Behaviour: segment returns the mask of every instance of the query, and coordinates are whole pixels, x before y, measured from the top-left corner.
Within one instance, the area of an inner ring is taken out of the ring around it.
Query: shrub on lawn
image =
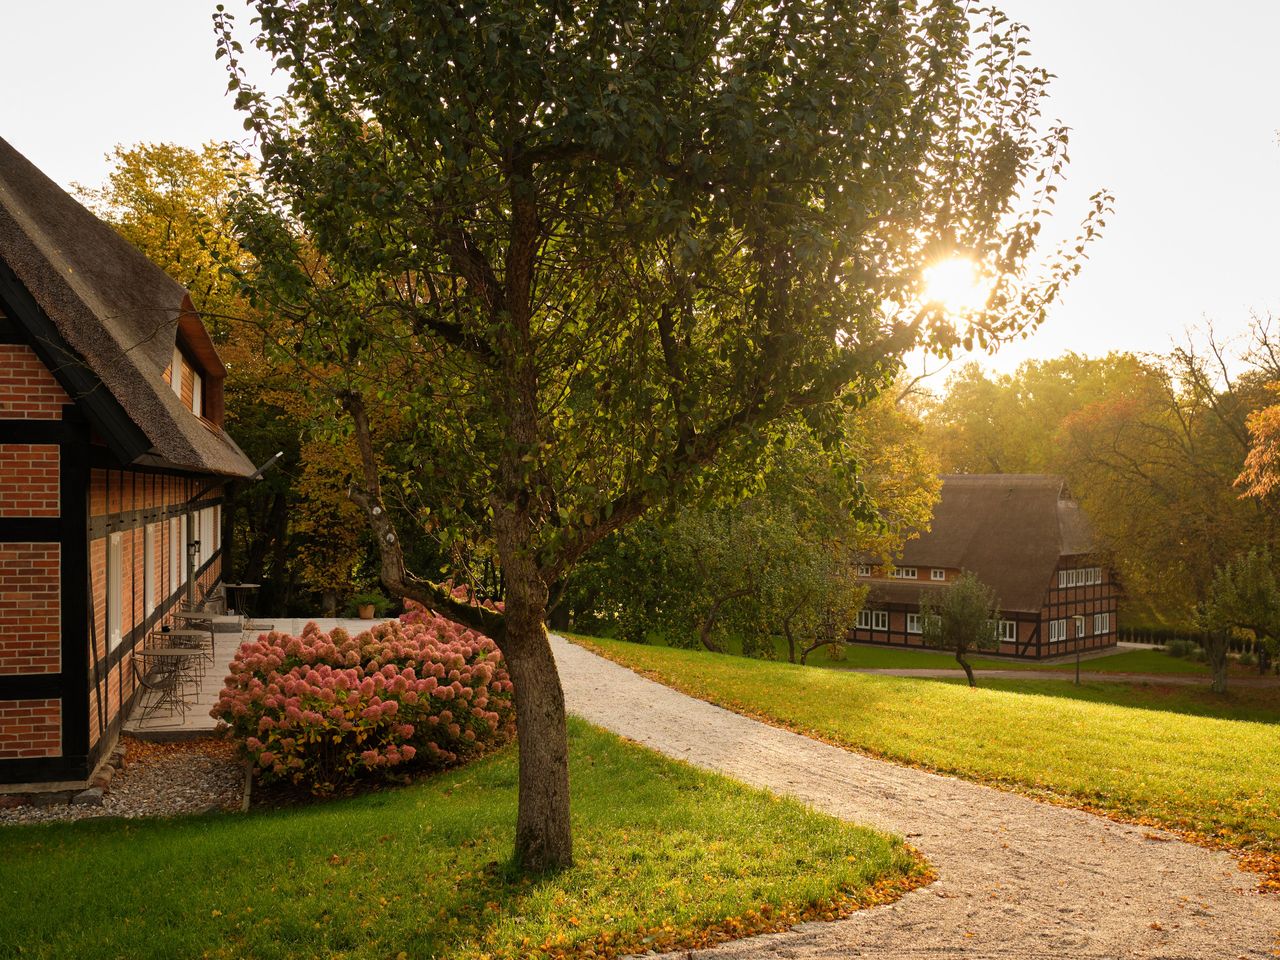
[[[472,756],[510,736],[514,725],[513,687],[496,646],[487,636],[461,627],[414,605],[403,620],[392,620],[353,637],[338,628],[326,634],[310,623],[298,637],[274,631],[240,647],[213,715],[226,722],[264,781],[287,780],[322,793],[353,780],[416,768],[440,768]]]
[[[1167,642],[1165,649],[1168,655],[1177,658],[1184,658],[1190,655],[1194,646],[1189,640],[1181,639],[1174,639]]]

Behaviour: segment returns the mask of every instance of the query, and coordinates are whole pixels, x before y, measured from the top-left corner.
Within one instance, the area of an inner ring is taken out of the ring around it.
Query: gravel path
[[[112,780],[99,805],[83,805],[63,802],[44,806],[24,805],[0,809],[0,824],[48,822],[110,817],[174,816],[201,813],[217,809],[238,810],[243,800],[244,766],[234,758],[229,744],[219,740],[204,739],[170,744],[155,744],[129,740],[125,766]]]
[[[667,754],[779,793],[791,794],[828,813],[906,836],[937,869],[940,880],[890,906],[860,912],[836,923],[803,925],[787,933],[748,939],[678,957],[737,958],[1002,958],[1271,958],[1280,936],[1280,897],[1256,894],[1252,875],[1240,872],[1232,857],[1181,842],[1171,836],[863,756],[759,723],[683,695],[558,638],[552,640],[571,712]]]

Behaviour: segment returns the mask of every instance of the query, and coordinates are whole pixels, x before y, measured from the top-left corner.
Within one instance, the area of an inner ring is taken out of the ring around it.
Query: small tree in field
[[[971,650],[998,650],[998,617],[999,603],[991,590],[971,573],[966,572],[949,587],[924,595],[921,602],[922,636],[927,645],[953,651],[957,661],[965,671],[970,687],[976,686],[973,670],[965,658]]]
[[[1269,653],[1276,637],[1280,635],[1280,582],[1277,578],[1271,553],[1265,549],[1251,551],[1223,565],[1216,570],[1206,598],[1199,608],[1199,618],[1206,631],[1204,646],[1213,674],[1212,689],[1223,694],[1227,687],[1227,656],[1231,630],[1236,629],[1250,630],[1256,638],[1260,654]]]

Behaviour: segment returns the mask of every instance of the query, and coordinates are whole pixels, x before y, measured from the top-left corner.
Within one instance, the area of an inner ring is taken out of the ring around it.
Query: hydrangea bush
[[[389,621],[352,637],[340,628],[325,634],[312,622],[297,637],[273,631],[239,647],[213,715],[227,724],[265,782],[286,780],[323,793],[360,778],[416,769],[448,766],[508,739],[514,730],[513,686],[494,641],[410,603],[402,619]]]

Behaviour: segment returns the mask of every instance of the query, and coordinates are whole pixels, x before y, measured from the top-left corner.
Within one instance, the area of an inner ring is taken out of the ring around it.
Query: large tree
[[[734,491],[756,472],[767,446],[799,420],[821,433],[840,429],[840,402],[862,405],[894,377],[904,352],[918,345],[991,344],[1039,321],[1065,279],[1079,269],[1078,248],[1096,231],[1106,199],[1098,197],[1077,242],[1027,268],[1065,160],[1065,128],[1039,125],[1047,74],[1027,62],[1022,28],[958,2],[760,2],[608,0],[587,4],[522,0],[255,1],[255,45],[274,61],[285,91],[273,99],[244,76],[231,17],[218,13],[233,89],[262,154],[259,187],[243,194],[238,221],[258,270],[246,279],[265,308],[295,324],[281,348],[329,367],[326,389],[349,415],[362,458],[357,496],[378,536],[385,587],[495,637],[515,682],[520,767],[515,859],[527,869],[557,868],[572,862],[564,700],[544,624],[550,592],[596,542],[663,502]],[[444,542],[494,550],[505,586],[503,612],[465,601],[407,568],[385,493],[414,504]],[[938,307],[921,307],[923,267],[957,253],[977,261],[993,282],[985,304],[957,327]],[[393,404],[412,426],[391,445],[378,444],[373,404]]]

